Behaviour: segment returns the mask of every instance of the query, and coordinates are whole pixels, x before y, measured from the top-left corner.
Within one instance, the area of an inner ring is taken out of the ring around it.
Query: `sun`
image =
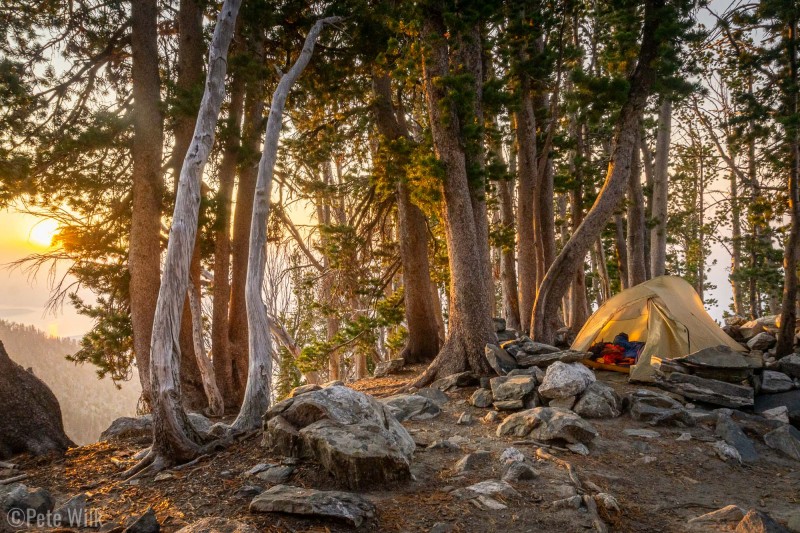
[[[52,246],[52,241],[59,229],[57,221],[50,219],[45,219],[34,224],[29,233],[29,242],[44,247],[48,248]]]

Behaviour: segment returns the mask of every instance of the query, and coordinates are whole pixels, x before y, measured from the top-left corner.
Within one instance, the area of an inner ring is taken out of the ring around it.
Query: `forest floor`
[[[590,421],[599,433],[586,457],[553,447],[546,451],[575,465],[580,479],[592,482],[617,499],[623,512],[607,522],[611,531],[664,532],[701,531],[733,531],[737,523],[690,525],[687,520],[733,503],[746,510],[759,509],[784,522],[800,508],[800,464],[783,457],[760,443],[755,443],[761,458],[749,467],[725,462],[715,454],[713,427],[701,424],[691,428],[651,427],[624,415],[615,419]],[[538,446],[495,435],[498,422],[481,422],[488,411],[466,403],[474,388],[452,391],[441,415],[429,420],[403,423],[419,445],[412,465],[413,481],[386,486],[365,494],[377,507],[377,516],[359,528],[363,531],[429,531],[438,524],[438,531],[473,532],[587,531],[593,526],[587,512],[575,509],[552,509],[551,502],[573,495],[566,470],[548,461],[536,461],[537,479],[512,483],[521,496],[503,499],[506,509],[487,511],[455,496],[454,489],[503,476],[500,454],[511,445],[533,460]],[[251,498],[235,495],[242,486],[255,485],[268,489],[268,483],[244,473],[259,463],[280,462],[280,457],[271,457],[260,444],[259,434],[158,481],[150,478],[132,484],[122,481],[120,472],[134,463],[133,455],[148,443],[140,441],[102,442],[70,450],[64,459],[18,458],[17,463],[31,477],[24,483],[49,489],[61,503],[77,493],[88,493],[88,509],[101,515],[103,523],[123,523],[153,507],[164,531],[170,532],[203,517],[218,516],[247,522],[261,531],[335,532],[353,530],[344,523],[273,514],[251,514],[248,509]],[[390,395],[422,370],[411,367],[399,375],[353,383],[352,388],[380,397]],[[332,478],[311,463],[301,464],[288,484],[319,489],[341,489]],[[480,450],[490,450],[493,458],[464,475],[454,475],[451,468],[465,453]],[[624,375],[599,371],[598,377],[622,394],[641,387],[628,384]],[[460,450],[426,449],[424,445],[444,438],[458,443]],[[627,437],[622,430],[630,428],[652,429],[660,434],[654,438]],[[468,426],[455,423],[463,412],[471,413],[475,422]],[[693,435],[691,440],[676,440],[683,432]]]

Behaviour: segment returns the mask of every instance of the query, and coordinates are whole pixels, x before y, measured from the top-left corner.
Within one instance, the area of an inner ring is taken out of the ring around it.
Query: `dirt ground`
[[[783,521],[800,507],[800,464],[783,457],[760,443],[756,444],[761,459],[751,467],[726,463],[715,454],[713,428],[703,424],[692,428],[652,427],[632,420],[627,414],[615,419],[590,421],[599,433],[586,457],[553,447],[545,449],[551,454],[574,464],[581,480],[590,481],[617,498],[623,513],[618,517],[606,517],[611,531],[639,532],[733,531],[735,525],[690,526],[686,520],[730,504],[762,510]],[[503,500],[508,509],[487,512],[453,494],[453,490],[503,475],[499,457],[504,449],[513,446],[534,460],[537,444],[494,435],[498,422],[486,424],[480,420],[489,410],[471,407],[467,401],[474,387],[447,393],[451,400],[444,405],[442,414],[431,420],[403,423],[419,445],[412,466],[413,480],[365,493],[377,506],[377,517],[361,526],[360,531],[427,532],[437,523],[448,523],[455,532],[581,532],[591,529],[591,520],[584,510],[550,508],[553,501],[573,495],[566,470],[548,461],[536,461],[537,479],[512,483],[522,497]],[[236,497],[236,490],[249,484],[269,488],[261,479],[243,476],[255,464],[281,461],[267,454],[260,444],[261,435],[255,435],[186,469],[172,472],[173,478],[157,481],[145,478],[134,485],[124,482],[118,474],[134,462],[133,455],[148,443],[132,441],[111,443],[103,442],[71,450],[65,458],[56,460],[21,458],[16,461],[30,477],[25,484],[47,488],[55,494],[59,504],[79,492],[89,493],[89,509],[99,513],[104,523],[121,523],[153,507],[166,533],[206,516],[220,516],[248,522],[261,531],[333,532],[353,530],[344,523],[272,514],[251,514],[248,510],[249,498]],[[403,374],[383,379],[369,379],[353,384],[353,388],[378,396],[390,395],[420,371],[412,367]],[[321,489],[341,489],[330,477],[312,464],[302,464],[288,484]],[[467,452],[486,449],[492,453],[491,460],[464,476],[455,476],[450,468]],[[624,375],[599,371],[598,378],[612,385],[621,394],[641,387],[628,384]],[[458,442],[461,450],[425,449],[423,445],[445,437]],[[648,439],[623,435],[626,428],[644,428],[658,430],[660,437]],[[476,421],[469,426],[455,424],[461,412],[470,412]],[[692,440],[675,440],[683,433],[691,433]]]

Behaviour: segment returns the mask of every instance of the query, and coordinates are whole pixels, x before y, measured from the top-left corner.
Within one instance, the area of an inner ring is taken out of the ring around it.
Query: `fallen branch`
[[[20,475],[5,479],[1,480],[0,481],[0,485],[5,485],[9,484],[25,479],[29,477],[28,474],[20,474]]]
[[[583,487],[578,476],[574,466],[569,462],[552,455],[540,448],[537,448],[536,453],[537,458],[551,462],[566,469],[573,484],[578,491],[582,491]]]
[[[0,461],[0,468],[7,469],[15,469],[19,468],[18,465],[11,463]]]

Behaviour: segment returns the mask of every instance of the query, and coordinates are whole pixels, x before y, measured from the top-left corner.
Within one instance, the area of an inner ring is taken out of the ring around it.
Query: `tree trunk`
[[[203,438],[191,424],[181,404],[180,355],[178,337],[182,311],[189,284],[190,261],[195,247],[200,203],[202,174],[214,141],[216,125],[224,94],[228,47],[232,38],[240,0],[226,0],[220,12],[210,47],[206,84],[193,139],[185,157],[180,177],[164,267],[163,279],[158,298],[151,347],[152,357],[150,375],[153,391],[153,442],[149,454],[127,474],[134,475],[143,469],[157,471],[171,464],[192,460],[202,452]]]
[[[398,228],[404,292],[405,314],[409,340],[400,355],[407,364],[431,361],[438,352],[440,345],[435,314],[438,312],[433,301],[428,253],[428,229],[424,214],[412,201],[405,171],[408,161],[403,157],[399,162],[396,192],[398,219]],[[410,142],[410,136],[402,121],[398,120],[391,99],[391,83],[388,76],[374,75],[373,80],[373,90],[376,98],[373,106],[378,130],[381,136],[391,143],[403,139]]]
[[[534,301],[536,297],[537,273],[536,245],[534,230],[534,201],[536,185],[536,162],[535,117],[530,86],[527,77],[523,75],[520,85],[521,95],[520,108],[516,115],[516,131],[518,166],[517,215],[519,303],[521,325],[525,332],[529,332]]]
[[[650,247],[650,269],[652,277],[665,275],[666,253],[666,231],[668,200],[668,170],[671,127],[672,103],[670,99],[665,97],[662,102],[659,114],[657,135],[653,183]]]
[[[213,302],[211,336],[212,353],[215,374],[225,405],[236,405],[238,400],[233,381],[233,369],[230,350],[229,309],[231,293],[230,273],[231,253],[231,207],[233,190],[239,156],[244,93],[244,83],[232,83],[233,89],[228,115],[228,135],[219,171],[219,187],[216,197],[216,215],[214,231],[214,279],[212,293]]]
[[[787,48],[789,71],[791,82],[786,90],[788,93],[787,112],[793,120],[785,123],[785,128],[789,144],[789,169],[787,183],[789,202],[790,227],[784,250],[784,272],[785,276],[781,309],[781,321],[776,349],[776,357],[782,357],[792,353],[795,335],[798,299],[798,255],[800,255],[800,186],[798,182],[800,178],[800,126],[796,123],[800,112],[799,102],[797,44],[797,20],[790,20],[785,44]]]
[[[629,179],[628,194],[629,202],[627,216],[627,224],[628,286],[633,287],[648,280],[645,265],[645,237],[646,229],[644,207],[644,198],[641,183],[641,172],[639,142],[638,140],[634,149],[633,163]]]
[[[599,237],[595,242],[594,248],[595,262],[595,269],[597,274],[596,279],[598,279],[598,285],[597,289],[599,297],[598,304],[602,305],[606,301],[611,297],[611,288],[610,279],[607,267],[605,252],[603,246],[602,241]]]
[[[731,217],[732,230],[731,257],[731,273],[729,277],[732,289],[734,313],[739,316],[745,316],[744,311],[744,305],[742,299],[742,285],[738,277],[740,273],[741,265],[741,242],[742,238],[741,231],[741,209],[739,203],[736,173],[732,171],[730,174],[730,195]]]
[[[129,287],[133,344],[145,404],[152,405],[152,396],[150,377],[150,342],[160,283],[160,242],[163,183],[161,168],[163,133],[163,123],[160,108],[160,88],[157,31],[158,8],[156,0],[139,0],[131,3],[132,90],[134,102],[132,156],[133,166],[132,209],[128,264],[130,275]]]
[[[627,245],[625,234],[625,222],[620,213],[614,213],[615,231],[615,245],[616,257],[620,287],[623,290],[627,289],[629,285]]]
[[[194,280],[190,279],[190,286],[188,293],[193,335],[193,348],[201,378],[204,392],[208,402],[208,414],[212,416],[222,416],[224,412],[224,402],[218,387],[213,365],[206,353],[203,337],[202,307],[200,295],[192,289],[191,285]]]
[[[508,328],[517,331],[522,331],[516,271],[516,261],[514,245],[512,243],[502,245],[500,260],[501,283],[504,315]],[[497,184],[500,209],[500,221],[504,228],[514,229],[515,222],[513,204],[513,180],[502,181]]]
[[[655,79],[654,61],[658,55],[661,21],[656,13],[662,12],[663,0],[648,0],[645,4],[642,42],[636,67],[631,77],[628,98],[621,108],[616,130],[615,145],[604,184],[593,206],[578,229],[551,266],[540,288],[534,308],[534,327],[533,336],[538,342],[552,343],[558,326],[558,307],[587,251],[601,234],[610,214],[617,208],[626,188],[633,161],[633,151],[636,145],[641,116]]]
[[[489,373],[491,369],[483,354],[486,342],[496,342],[491,315],[492,306],[486,281],[489,265],[481,262],[487,260],[481,250],[480,224],[475,223],[480,214],[474,210],[482,202],[472,197],[482,192],[480,188],[469,183],[458,115],[452,105],[445,104],[448,90],[437,82],[450,74],[448,46],[444,36],[446,31],[441,12],[427,12],[423,24],[423,38],[426,42],[423,63],[426,99],[436,155],[445,170],[442,180],[443,207],[451,277],[450,296],[450,315],[448,336],[437,357],[413,385],[419,387],[429,383],[437,378],[469,369],[479,374]],[[480,83],[481,77],[476,77],[471,82]],[[481,46],[479,38],[472,46]],[[476,38],[475,32],[471,32],[472,39]]]
[[[573,331],[577,333],[583,326],[590,316],[586,287],[585,270],[582,264],[578,269],[572,283],[570,296],[571,304],[568,322]],[[583,219],[583,165],[577,165],[574,158],[570,164],[575,178],[575,184],[570,192],[571,214],[571,232],[574,233],[580,225]],[[576,146],[576,156],[582,160],[587,159],[583,133],[583,125],[577,123],[577,119],[573,117]]]
[[[267,229],[271,192],[271,186],[277,154],[284,107],[290,89],[309,62],[317,39],[325,24],[335,23],[340,17],[332,17],[318,20],[309,32],[298,58],[289,71],[283,75],[273,95],[266,127],[265,140],[261,159],[259,163],[251,221],[247,275],[245,292],[248,323],[248,336],[249,362],[246,387],[243,401],[239,414],[231,426],[234,431],[248,431],[261,427],[261,418],[270,404],[272,366],[269,321],[262,293],[266,263]]]

